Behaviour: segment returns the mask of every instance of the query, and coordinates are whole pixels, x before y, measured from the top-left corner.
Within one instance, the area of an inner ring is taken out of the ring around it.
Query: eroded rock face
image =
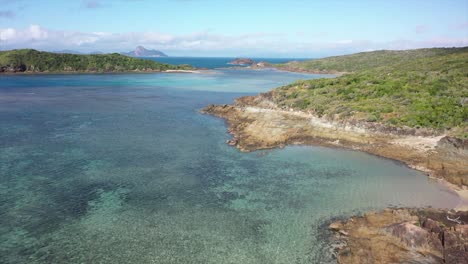
[[[344,222],[340,221],[331,224],[329,228],[336,233],[336,242],[341,247],[336,247],[338,263],[450,263],[454,264],[463,263],[468,263],[468,225],[463,223],[468,220],[468,212],[453,212],[431,209],[388,209],[377,213],[373,212],[360,217],[354,217]],[[450,219],[458,219],[463,224],[459,224],[447,219],[446,216],[450,216]]]

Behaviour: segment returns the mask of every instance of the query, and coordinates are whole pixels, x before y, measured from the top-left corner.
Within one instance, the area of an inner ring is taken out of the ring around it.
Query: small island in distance
[[[153,50],[155,49],[149,50],[142,46],[137,46],[135,50],[133,51],[127,52],[123,52],[120,54],[132,57],[169,57],[166,54],[158,50]]]
[[[236,65],[251,65],[255,63],[255,61],[249,58],[237,58],[227,64]]]

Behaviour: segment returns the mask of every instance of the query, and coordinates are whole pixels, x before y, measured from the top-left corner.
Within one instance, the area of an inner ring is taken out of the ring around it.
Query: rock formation
[[[339,263],[351,264],[356,263],[447,263],[455,264],[468,263],[468,212],[455,212],[432,209],[387,209],[381,212],[372,212],[360,217],[354,217],[347,220],[334,222],[328,227],[335,232],[334,243],[337,252],[337,258]],[[448,219],[458,219],[458,223]]]

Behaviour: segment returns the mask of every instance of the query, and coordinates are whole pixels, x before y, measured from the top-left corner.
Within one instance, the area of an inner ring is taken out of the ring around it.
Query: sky
[[[230,56],[312,58],[383,49],[411,49],[415,48],[468,46],[468,0],[363,0],[359,1],[345,0],[316,1],[312,0],[265,1],[261,0],[105,0],[0,0],[0,50],[20,48],[32,48],[49,51],[70,50],[85,52],[116,52],[129,51],[140,45],[150,49],[158,49],[171,56]]]

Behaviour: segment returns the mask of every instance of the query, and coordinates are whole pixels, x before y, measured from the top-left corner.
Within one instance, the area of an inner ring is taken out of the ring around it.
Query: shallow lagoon
[[[242,153],[224,143],[229,138],[223,120],[199,114],[198,110],[211,103],[230,103],[238,96],[265,91],[297,79],[313,78],[322,76],[263,70],[215,70],[205,74],[45,75],[25,76],[0,76],[0,263],[328,263],[333,260],[327,244],[327,231],[323,228],[330,219],[389,206],[421,206],[450,207],[458,204],[456,196],[424,175],[397,162],[354,151],[316,147],[293,146],[283,149]]]

